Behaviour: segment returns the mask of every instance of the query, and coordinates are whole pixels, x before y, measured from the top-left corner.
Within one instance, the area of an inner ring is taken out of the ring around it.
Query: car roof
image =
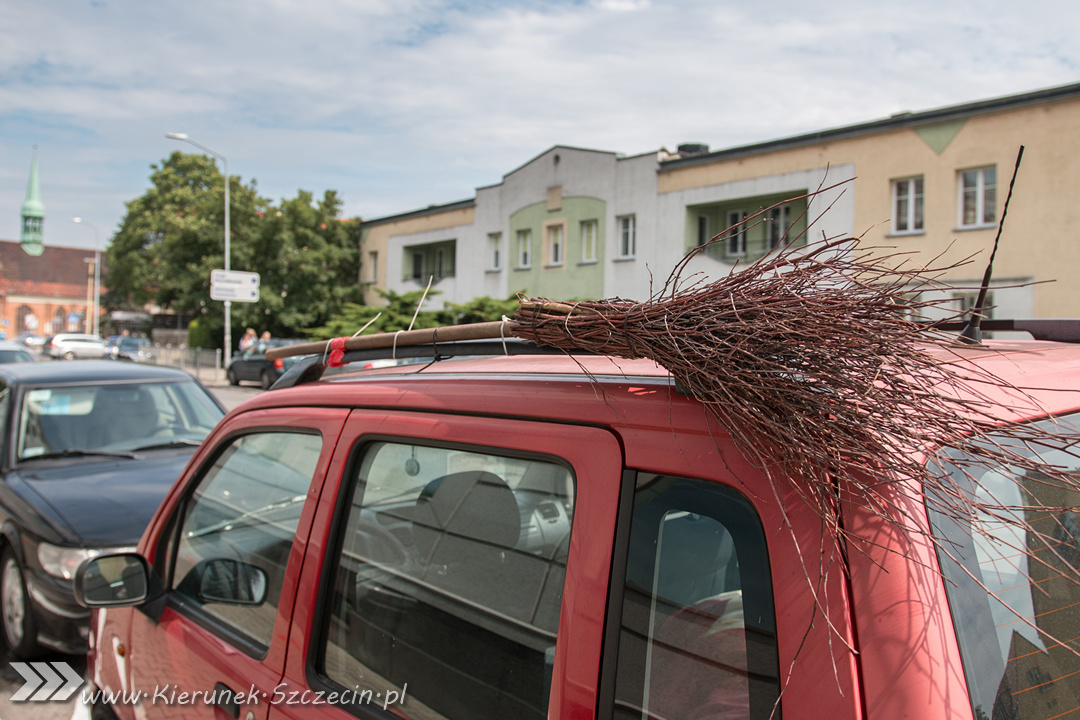
[[[24,352],[28,352],[26,346],[20,343],[11,341],[0,341],[0,350],[16,350]]]
[[[596,403],[616,412],[623,402],[642,404],[641,397],[652,395],[663,404],[679,401],[680,393],[657,390],[676,387],[670,372],[648,360],[630,360],[604,356],[551,354],[545,355],[484,356],[358,371],[345,367],[316,381],[265,393],[243,404],[243,408],[290,406],[387,406],[557,418],[588,423],[588,417],[613,417]],[[994,406],[993,413],[1004,422],[1080,410],[1080,344],[1028,340],[988,341],[982,346],[927,345],[927,353],[969,375],[990,374],[1001,381],[980,387],[974,392]],[[565,401],[574,407],[549,407]],[[1038,400],[1037,406],[1025,399],[1025,394]]]
[[[76,360],[78,361],[56,362],[17,363],[0,364],[0,375],[12,381],[29,384],[74,383],[84,383],[130,381],[167,381],[190,380],[192,375],[178,369],[105,360]]]

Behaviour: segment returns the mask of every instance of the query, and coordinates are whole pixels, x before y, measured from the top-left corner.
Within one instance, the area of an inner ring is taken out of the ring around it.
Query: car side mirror
[[[200,563],[196,568],[199,579],[198,597],[201,602],[221,603],[233,605],[261,605],[266,599],[269,578],[264,570],[256,566],[233,559],[210,559]]]
[[[79,605],[89,608],[104,607],[120,607],[140,604],[146,600],[149,594],[149,568],[147,562],[141,555],[134,553],[121,553],[94,557],[83,562],[77,570],[73,585],[75,599]]]

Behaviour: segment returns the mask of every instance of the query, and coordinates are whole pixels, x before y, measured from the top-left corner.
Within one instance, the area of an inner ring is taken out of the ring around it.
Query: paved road
[[[67,703],[47,702],[35,702],[13,703],[9,699],[23,684],[23,679],[11,666],[2,639],[0,639],[0,720],[67,720],[73,717],[80,694],[76,693]],[[211,391],[227,409],[232,409],[247,399],[263,392],[256,385],[233,387],[226,384],[220,384],[203,378],[204,383],[209,385]],[[79,673],[85,673],[86,669],[85,657],[53,653],[39,658],[35,658],[33,662],[66,662]]]

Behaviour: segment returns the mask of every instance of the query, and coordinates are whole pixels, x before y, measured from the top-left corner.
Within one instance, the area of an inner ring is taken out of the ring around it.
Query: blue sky
[[[79,215],[99,229],[104,243],[122,221],[126,202],[145,192],[151,168],[174,150],[197,151],[189,145],[164,138],[166,132],[183,132],[228,158],[230,171],[274,201],[294,197],[298,190],[338,190],[348,216],[377,217],[466,198],[556,143],[635,155],[693,140],[717,149],[922,110],[1080,81],[1080,7],[1071,0],[906,2],[667,0],[447,0],[157,0],[0,0],[0,238],[16,240],[33,148],[38,146],[47,245],[90,246],[93,232],[68,220]]]

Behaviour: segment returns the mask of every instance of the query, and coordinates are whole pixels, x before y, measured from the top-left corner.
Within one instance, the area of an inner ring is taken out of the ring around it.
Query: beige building
[[[855,235],[867,245],[914,252],[913,262],[946,265],[972,255],[972,263],[947,273],[959,306],[970,301],[990,255],[1019,147],[1026,147],[996,261],[991,300],[997,317],[1080,317],[1080,290],[1072,278],[1080,272],[1080,211],[1073,199],[1080,187],[1080,84],[920,112],[903,113],[881,120],[714,152],[699,144],[630,157],[557,145],[466,200],[363,223],[363,279],[371,286],[406,292],[434,277],[445,301],[462,302],[481,295],[502,296],[518,291],[540,294],[548,287],[567,297],[645,298],[689,250],[765,207],[781,203],[751,228],[727,234],[692,263],[692,270],[717,277],[794,239]],[[811,201],[784,200],[841,182]],[[366,300],[378,305],[377,295],[370,291]]]

